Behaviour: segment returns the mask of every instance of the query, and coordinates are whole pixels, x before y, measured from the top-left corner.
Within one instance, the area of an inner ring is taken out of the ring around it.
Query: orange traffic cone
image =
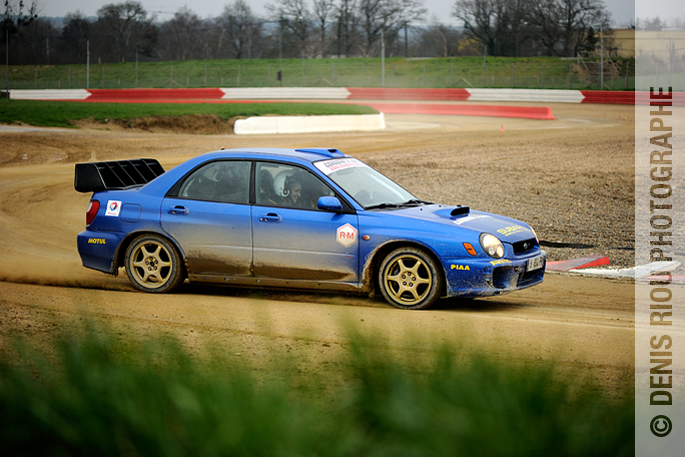
[[[501,132],[504,132],[505,131],[503,125],[501,125]]]

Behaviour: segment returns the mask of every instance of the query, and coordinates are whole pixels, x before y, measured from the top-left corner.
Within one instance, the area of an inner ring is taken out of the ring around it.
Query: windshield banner
[[[330,175],[332,173],[343,169],[357,167],[368,167],[367,165],[355,158],[342,158],[338,159],[328,160],[316,162],[314,165],[322,172],[326,175]]]

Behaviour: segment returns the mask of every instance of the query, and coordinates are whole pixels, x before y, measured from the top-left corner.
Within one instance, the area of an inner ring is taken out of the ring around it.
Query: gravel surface
[[[589,255],[607,255],[613,267],[634,267],[634,144],[631,125],[624,122],[614,125],[558,130],[519,130],[482,134],[469,132],[458,135],[445,135],[444,142],[419,149],[412,145],[395,150],[393,154],[373,153],[365,157],[368,162],[423,198],[431,201],[467,205],[472,208],[506,215],[531,223],[552,260],[563,260]]]
[[[175,295],[136,294],[125,275],[114,277],[83,268],[76,250],[75,235],[83,229],[89,195],[73,191],[74,162],[144,157],[158,157],[166,169],[200,153],[225,147],[336,147],[375,166],[424,199],[505,214],[531,223],[543,241],[595,245],[589,249],[547,248],[550,260],[567,259],[589,254],[608,254],[613,266],[633,266],[633,146],[632,107],[552,105],[557,121],[398,115],[387,115],[388,128],[383,132],[318,135],[267,135],[263,136],[207,135],[131,130],[115,126],[78,130],[0,131],[0,349],[9,334],[16,333],[49,350],[55,328],[76,332],[83,322],[98,322],[124,338],[175,335],[198,355],[208,342],[264,366],[265,373],[285,359],[270,349],[276,346],[299,363],[304,379],[326,379],[349,343],[342,323],[356,322],[362,334],[382,330],[390,339],[378,341],[373,347],[423,356],[430,341],[458,348],[460,353],[518,362],[524,367],[553,362],[566,379],[596,379],[610,396],[634,381],[634,284],[630,281],[550,274],[541,285],[508,295],[475,300],[443,300],[430,312],[408,312],[391,308],[383,299],[314,292],[290,292],[186,285]]]
[[[551,108],[558,121],[541,121],[518,119],[428,115],[386,115],[388,129],[378,132],[319,135],[191,135],[192,128],[184,124],[171,128],[175,135],[163,130],[153,132],[111,125],[79,130],[54,129],[46,131],[0,132],[0,169],[36,164],[63,165],[73,162],[139,157],[157,157],[167,167],[209,150],[245,146],[286,147],[321,146],[338,148],[365,161],[391,177],[421,198],[439,203],[468,205],[472,208],[506,215],[531,223],[545,247],[551,260],[562,260],[588,255],[607,255],[613,268],[634,266],[634,134],[632,106],[542,104]],[[22,152],[28,152],[28,160],[21,160]],[[73,199],[76,194],[69,193],[65,197]]]

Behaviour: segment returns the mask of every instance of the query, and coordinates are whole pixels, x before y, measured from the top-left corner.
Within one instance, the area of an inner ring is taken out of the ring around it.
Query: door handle
[[[183,206],[177,205],[170,208],[169,211],[170,214],[182,214],[184,215],[189,214],[189,210]]]
[[[275,213],[268,213],[261,215],[259,218],[260,222],[274,223],[278,223],[282,222],[283,218],[279,215]]]

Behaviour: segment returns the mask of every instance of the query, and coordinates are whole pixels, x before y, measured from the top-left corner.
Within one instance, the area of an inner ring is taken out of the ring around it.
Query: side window
[[[249,200],[250,162],[244,161],[216,161],[205,165],[196,170],[188,177],[180,188],[178,197],[197,200],[248,204]]]
[[[320,196],[331,196],[335,193],[317,177],[310,172],[298,167],[289,165],[263,162],[257,163],[256,174],[256,203],[259,205],[311,209],[315,209]]]

